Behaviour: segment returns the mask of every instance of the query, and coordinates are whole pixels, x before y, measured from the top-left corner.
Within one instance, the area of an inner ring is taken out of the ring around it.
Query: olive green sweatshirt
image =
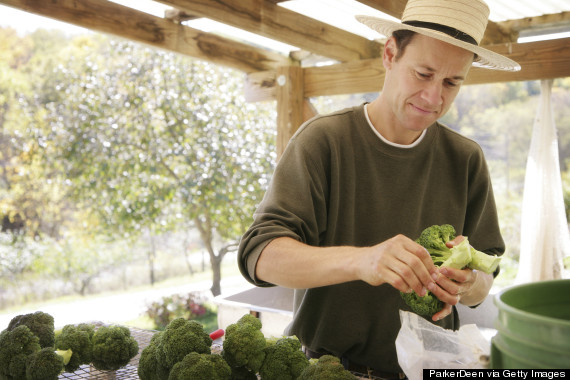
[[[277,166],[266,194],[254,216],[254,222],[242,238],[237,262],[244,277],[257,286],[272,286],[255,278],[255,267],[261,251],[273,238],[287,236],[312,246],[372,246],[401,233],[415,240],[424,228],[436,224],[452,224],[458,233],[468,237],[472,246],[487,253],[502,254],[504,250],[490,178],[482,150],[475,142],[438,123],[431,125],[418,143],[405,147],[389,144],[378,136],[369,122],[362,105],[312,119],[302,125],[290,141]],[[285,333],[296,336],[312,351],[330,353],[379,370],[399,373],[395,343],[400,326],[399,309],[409,310],[396,289],[389,285],[371,286],[361,280],[337,285],[295,291],[294,320]],[[436,324],[457,330],[459,323],[456,312]]]

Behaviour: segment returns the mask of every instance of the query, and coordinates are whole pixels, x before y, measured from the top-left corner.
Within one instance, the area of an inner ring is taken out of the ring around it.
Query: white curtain
[[[570,238],[564,205],[561,180],[556,127],[553,118],[551,99],[552,80],[542,80],[541,85],[541,98],[534,124],[526,171],[521,220],[521,238],[519,267],[515,283],[523,283],[561,278],[563,269],[562,258],[570,254]]]

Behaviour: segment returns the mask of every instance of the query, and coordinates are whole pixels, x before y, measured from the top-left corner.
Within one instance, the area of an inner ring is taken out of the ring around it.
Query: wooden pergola
[[[276,100],[278,112],[278,134],[277,149],[279,155],[299,125],[315,113],[308,99],[317,96],[373,92],[378,92],[382,86],[384,71],[381,61],[382,44],[289,10],[278,5],[281,0],[156,0],[173,8],[161,18],[106,0],[0,0],[1,4],[89,29],[110,34],[243,71],[246,75],[246,98],[251,101]],[[570,12],[562,12],[543,16],[489,23],[481,45],[521,63],[522,70],[514,73],[472,68],[466,84],[476,84],[528,80],[550,79],[570,76],[570,37],[522,44],[516,42],[521,31],[532,29],[550,28],[570,25]],[[203,17],[301,48],[287,56],[246,43],[204,32],[184,25],[183,21]],[[357,0],[361,3],[400,19],[407,0]],[[337,62],[326,66],[304,66],[301,61],[309,55],[326,57]]]

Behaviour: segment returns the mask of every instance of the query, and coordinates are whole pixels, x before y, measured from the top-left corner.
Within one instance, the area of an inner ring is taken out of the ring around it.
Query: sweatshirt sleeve
[[[255,278],[255,268],[260,255],[270,241],[278,237],[289,237],[310,245],[318,245],[320,232],[324,230],[326,222],[326,200],[328,189],[326,185],[326,165],[320,157],[323,149],[322,139],[314,135],[315,131],[305,131],[291,139],[275,170],[268,189],[260,205],[254,214],[254,222],[242,237],[238,251],[238,265],[243,276],[250,282],[258,286],[272,286]],[[311,142],[320,140],[322,144],[312,146]]]

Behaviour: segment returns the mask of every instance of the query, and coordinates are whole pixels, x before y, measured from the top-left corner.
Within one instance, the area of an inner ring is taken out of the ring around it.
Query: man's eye
[[[422,78],[423,79],[427,79],[431,76],[429,74],[425,74],[420,72],[416,72],[418,77]]]
[[[447,81],[446,84],[449,87],[454,87],[458,86],[458,83],[451,81]]]

